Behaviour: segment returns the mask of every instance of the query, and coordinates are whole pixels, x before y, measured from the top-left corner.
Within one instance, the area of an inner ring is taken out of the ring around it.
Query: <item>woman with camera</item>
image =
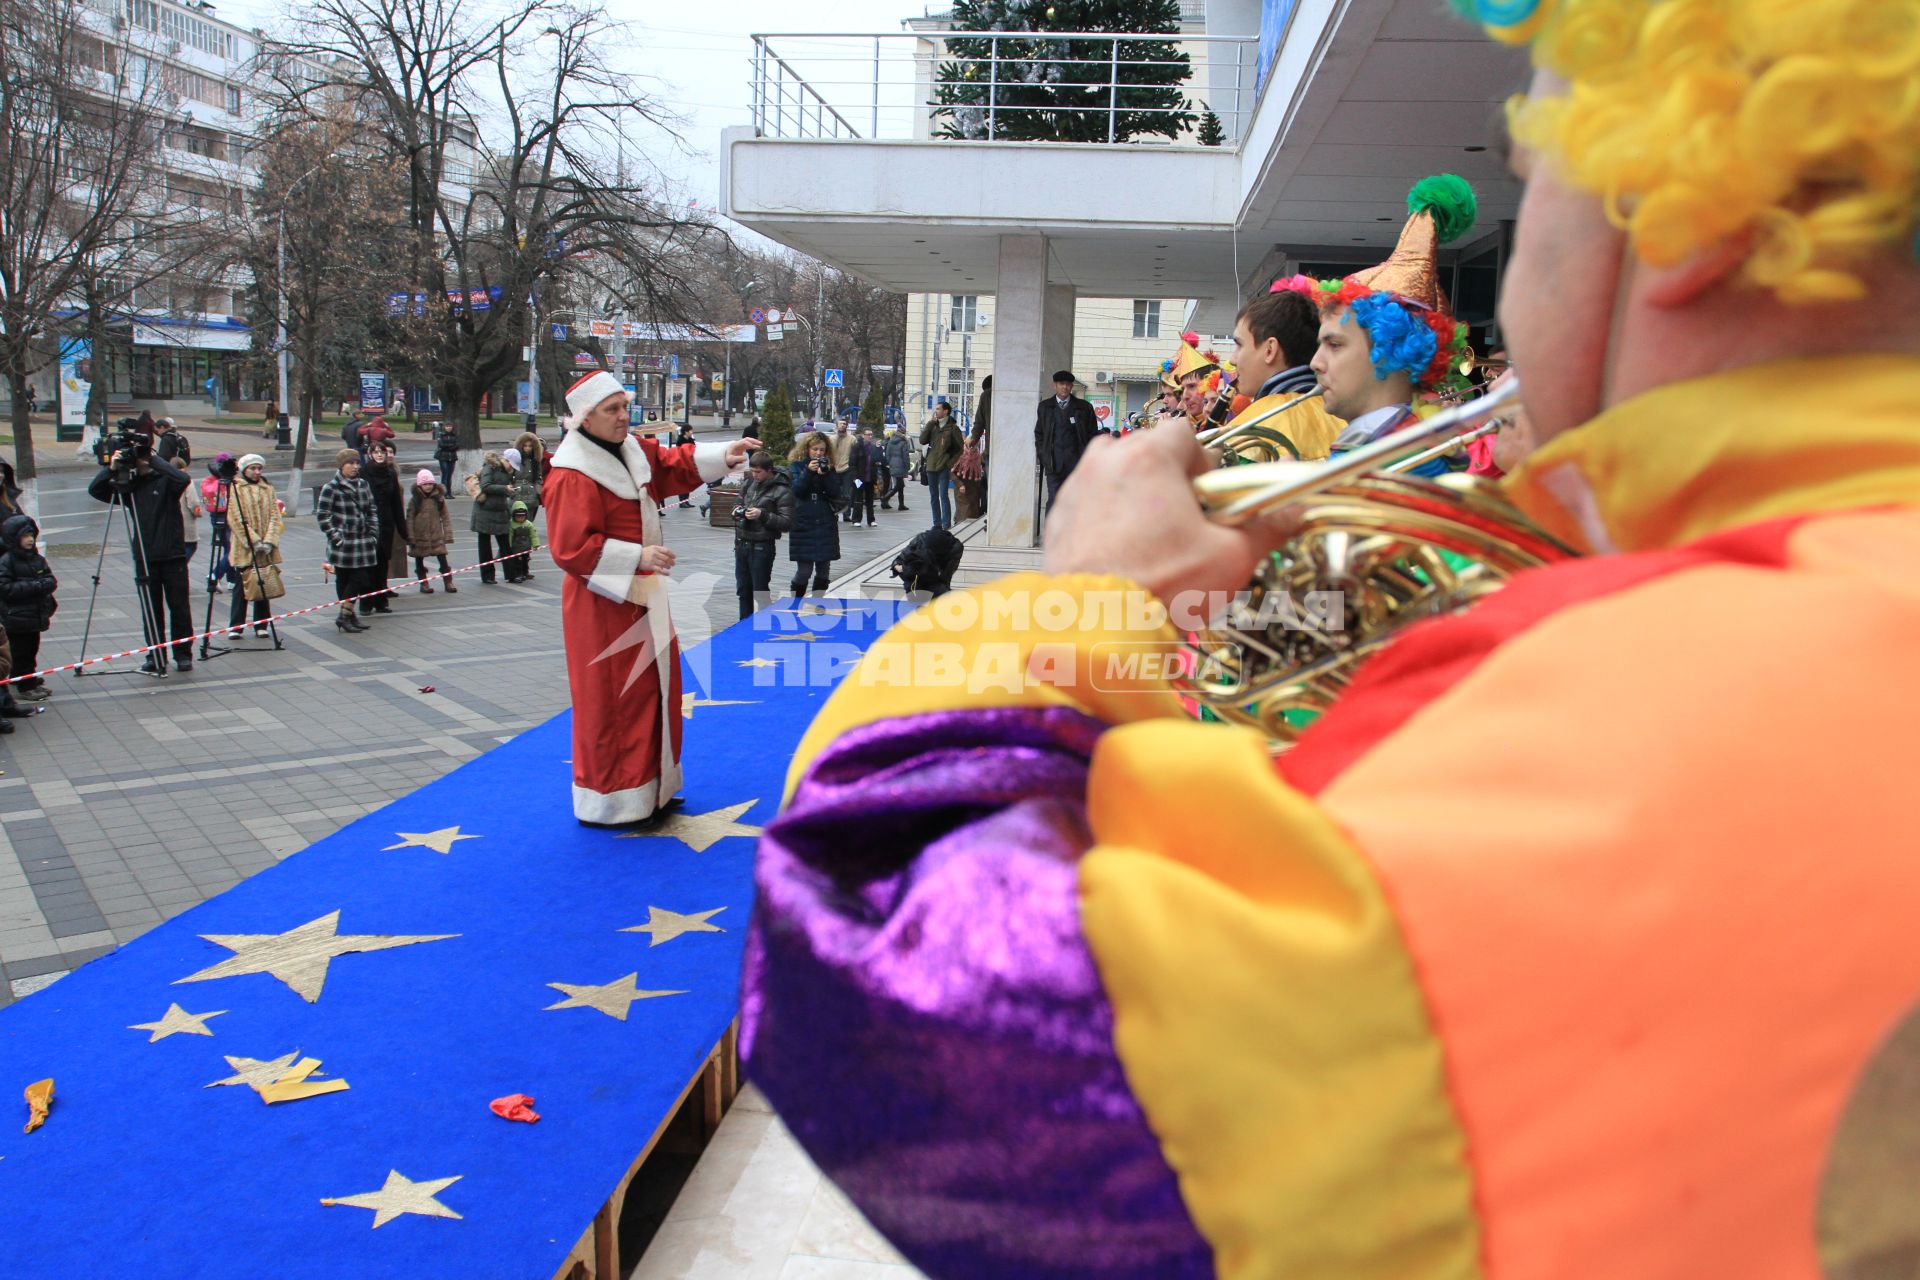
[[[233,636],[240,634],[250,600],[252,604],[255,636],[267,635],[271,600],[285,593],[279,570],[284,522],[276,492],[265,476],[264,457],[249,453],[238,460],[238,477],[232,479],[228,491],[227,520],[230,542],[227,556],[238,588],[233,594],[229,621]]]
[[[799,447],[801,458],[792,464],[792,485],[795,513],[789,549],[795,568],[790,590],[794,598],[804,597],[810,572],[816,593],[824,595],[829,582],[830,565],[841,556],[833,501],[841,492],[836,482],[829,442],[823,433],[805,433]]]

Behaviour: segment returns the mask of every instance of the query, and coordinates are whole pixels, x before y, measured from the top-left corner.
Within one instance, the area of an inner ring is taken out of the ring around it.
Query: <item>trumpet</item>
[[[1263,455],[1267,461],[1279,461],[1283,454],[1298,460],[1298,450],[1287,436],[1276,428],[1264,425],[1296,406],[1323,394],[1323,388],[1316,386],[1248,420],[1229,426],[1218,426],[1199,433],[1196,438],[1204,448],[1230,448],[1236,453],[1245,452]]]
[[[1492,484],[1460,474],[1427,481],[1397,473],[1500,428],[1499,414],[1519,397],[1517,379],[1494,391],[1389,437],[1322,463],[1262,463],[1203,473],[1192,482],[1196,498],[1212,520],[1236,526],[1283,507],[1300,506],[1300,529],[1287,544],[1264,561],[1249,588],[1221,622],[1190,635],[1184,673],[1173,682],[1196,716],[1256,727],[1277,753],[1290,747],[1311,720],[1334,703],[1361,663],[1418,621],[1463,611],[1500,588],[1515,572],[1572,558],[1578,553],[1529,521]]]

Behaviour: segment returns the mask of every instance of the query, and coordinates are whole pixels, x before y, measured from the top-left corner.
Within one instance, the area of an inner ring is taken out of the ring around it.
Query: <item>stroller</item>
[[[945,529],[929,529],[915,536],[902,550],[891,567],[892,574],[901,579],[908,594],[934,598],[952,590],[952,579],[960,564],[964,551],[963,544]]]

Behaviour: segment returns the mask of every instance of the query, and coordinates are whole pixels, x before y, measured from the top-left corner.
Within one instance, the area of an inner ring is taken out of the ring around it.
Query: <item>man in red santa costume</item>
[[[648,820],[671,803],[680,782],[680,660],[668,606],[668,578],[676,557],[662,542],[658,505],[740,468],[760,442],[749,438],[722,445],[659,446],[652,438],[634,438],[629,429],[629,394],[613,374],[599,370],[580,379],[567,391],[567,405],[577,424],[555,452],[543,491],[552,557],[563,571],[563,624],[573,708],[573,803],[577,819],[598,825]]]

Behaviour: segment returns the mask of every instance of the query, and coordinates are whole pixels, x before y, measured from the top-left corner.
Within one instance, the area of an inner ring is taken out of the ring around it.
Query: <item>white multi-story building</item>
[[[188,210],[236,224],[245,216],[258,168],[251,144],[260,110],[252,88],[261,36],[215,17],[211,4],[156,0],[86,0],[82,21],[99,37],[83,45],[81,60],[98,75],[114,77],[126,84],[151,85],[173,119],[160,148],[166,199],[175,211]],[[109,327],[114,340],[94,357],[95,378],[105,382],[110,401],[163,408],[205,406],[212,378],[224,400],[251,395],[250,330],[243,316],[248,277],[236,264],[141,284]],[[40,375],[50,393],[53,370]],[[128,96],[151,100],[154,94],[131,91]]]

